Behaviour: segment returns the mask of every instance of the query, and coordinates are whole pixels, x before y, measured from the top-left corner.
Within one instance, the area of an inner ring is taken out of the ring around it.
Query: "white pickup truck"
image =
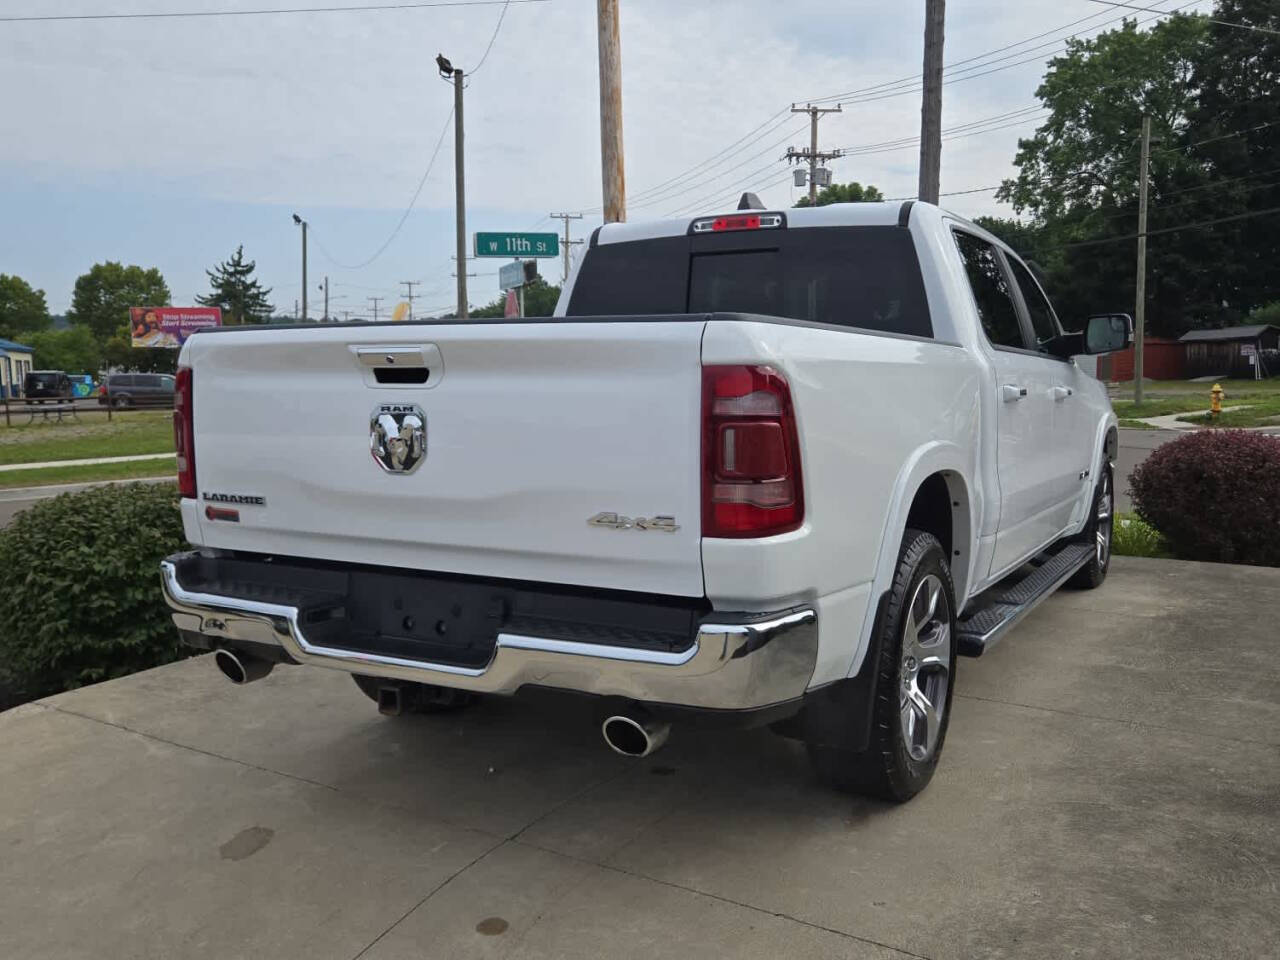
[[[1001,242],[974,225],[925,203],[851,204],[781,211],[747,209],[689,220],[604,225],[590,237],[551,319],[233,327],[193,335],[180,353],[175,420],[183,526],[195,549],[162,562],[162,589],[184,639],[208,650],[233,682],[261,679],[278,662],[346,670],[386,714],[460,709],[479,696],[551,690],[590,698],[610,747],[640,757],[662,745],[673,722],[765,723],[805,741],[819,775],[834,785],[903,801],[925,787],[937,764],[947,730],[957,655],[978,655],[1063,582],[1096,587],[1108,572],[1116,421],[1103,388],[1072,357],[1120,349],[1130,338],[1124,315],[1090,316],[1082,333],[1065,333],[1031,270]]]

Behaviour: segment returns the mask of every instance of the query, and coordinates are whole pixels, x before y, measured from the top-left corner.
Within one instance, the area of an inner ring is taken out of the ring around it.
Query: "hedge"
[[[185,656],[159,590],[158,563],[165,556],[185,548],[175,489],[169,484],[138,483],[100,487],[45,500],[18,514],[0,536],[0,695],[19,700],[34,698],[159,665]]]
[[[1204,430],[1184,435],[1154,450],[1130,477],[1130,491],[1136,513],[1162,534],[1179,558],[1280,567],[1280,439],[1244,430]]]

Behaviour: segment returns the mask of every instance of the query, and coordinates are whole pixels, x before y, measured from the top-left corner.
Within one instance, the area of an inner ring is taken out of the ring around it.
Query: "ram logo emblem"
[[[373,458],[384,471],[397,474],[408,474],[417,469],[425,458],[427,451],[427,423],[425,414],[417,404],[382,403],[375,406],[370,419],[371,451]]]

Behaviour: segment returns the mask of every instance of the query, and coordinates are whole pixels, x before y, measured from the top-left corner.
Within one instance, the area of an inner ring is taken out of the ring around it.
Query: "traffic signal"
[[[524,284],[530,284],[538,279],[537,260],[527,260],[523,262],[524,276]]]

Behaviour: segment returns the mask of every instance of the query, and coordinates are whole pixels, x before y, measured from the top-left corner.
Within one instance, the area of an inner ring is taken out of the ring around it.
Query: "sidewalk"
[[[108,464],[173,458],[176,454],[172,452],[164,453],[95,458],[63,460],[42,462],[0,465],[0,472],[30,469]]]

